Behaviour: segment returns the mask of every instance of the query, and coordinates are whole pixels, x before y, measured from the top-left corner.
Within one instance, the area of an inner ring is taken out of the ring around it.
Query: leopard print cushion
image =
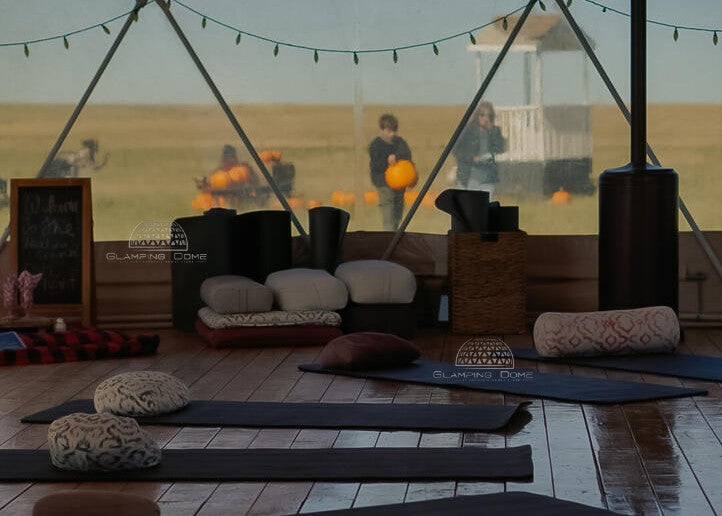
[[[111,471],[147,468],[159,464],[161,460],[161,450],[148,433],[142,430],[134,419],[103,413],[94,414],[74,413],[56,420],[49,426],[48,433],[49,452],[52,464],[60,469],[86,471]]]
[[[658,306],[633,309],[575,313],[560,313],[550,312],[541,314],[535,323],[533,333],[534,343],[539,355],[546,357],[577,356],[624,355],[647,353],[658,353],[673,352],[679,343],[680,331],[678,319],[674,310],[665,306]]]
[[[153,371],[139,371],[120,374],[107,379],[100,383],[94,393],[94,405],[97,412],[110,412],[118,415],[129,416],[150,416],[162,414],[177,410],[187,405],[190,401],[190,393],[188,387],[176,377],[165,373]]]

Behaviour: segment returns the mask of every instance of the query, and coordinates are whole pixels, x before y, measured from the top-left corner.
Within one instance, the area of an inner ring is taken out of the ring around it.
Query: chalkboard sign
[[[31,311],[33,315],[40,315],[70,317],[79,316],[84,324],[91,324],[91,293],[92,221],[89,178],[55,179],[11,179],[11,236],[14,271],[27,270],[34,274],[41,272],[43,276],[34,293],[34,306]]]

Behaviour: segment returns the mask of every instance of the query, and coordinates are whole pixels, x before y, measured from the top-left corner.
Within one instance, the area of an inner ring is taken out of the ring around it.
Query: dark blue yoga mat
[[[135,418],[140,424],[151,424],[181,426],[227,426],[281,428],[349,428],[480,431],[498,430],[507,426],[517,413],[528,413],[520,408],[524,404],[506,405],[457,404],[388,404],[366,403],[294,403],[194,400],[187,406],[179,410],[161,415]],[[22,423],[50,423],[56,419],[76,412],[95,413],[93,402],[90,398],[70,401],[21,418]],[[520,414],[515,422],[521,423],[524,417]]]
[[[617,356],[579,357],[540,357],[535,348],[512,348],[515,358],[543,362],[622,370],[626,371],[711,381],[722,382],[722,358],[718,357],[683,354],[656,354]]]
[[[592,516],[617,515],[618,513],[581,504],[541,495],[523,492],[504,492],[484,495],[464,496],[407,503],[373,506],[360,508],[336,510],[321,512],[305,513],[305,516],[369,516],[373,515],[394,516],[555,516]]]
[[[298,366],[301,371],[417,383],[444,386],[455,386],[484,391],[500,392],[517,395],[577,402],[603,404],[626,403],[706,394],[707,390],[666,386],[653,384],[603,379],[571,375],[543,373],[529,370],[513,369],[504,374],[503,370],[475,369],[442,362],[418,360],[400,368],[369,370],[337,370],[325,369],[318,364],[309,364]],[[523,373],[529,373],[528,377],[514,379],[503,376],[519,376]]]
[[[0,482],[20,481],[24,482],[135,481],[252,481],[292,480],[301,481],[324,480],[330,481],[361,480],[467,479],[492,480],[517,479],[531,480],[533,469],[531,446],[526,445],[509,448],[486,448],[474,446],[459,448],[345,448],[323,449],[163,449],[161,464],[147,469],[107,472],[62,470],[52,466],[48,450],[0,450]]]

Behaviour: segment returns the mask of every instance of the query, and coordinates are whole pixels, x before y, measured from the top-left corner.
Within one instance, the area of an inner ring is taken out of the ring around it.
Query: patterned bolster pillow
[[[75,413],[55,420],[49,427],[48,432],[49,451],[52,464],[60,469],[86,471],[113,471],[146,468],[159,464],[161,460],[161,450],[149,434],[141,429],[135,420],[106,413],[93,414]]]
[[[97,412],[110,412],[114,414],[125,416],[152,416],[171,412],[184,407],[190,402],[190,393],[188,387],[176,377],[165,373],[153,371],[139,371],[119,374],[109,378],[100,383],[94,392],[94,405]]]
[[[576,313],[558,313],[550,312],[541,314],[535,322],[533,333],[534,343],[538,353],[544,357],[620,355],[673,352],[679,343],[680,329],[676,313],[671,308],[664,306],[656,306],[634,309]]]

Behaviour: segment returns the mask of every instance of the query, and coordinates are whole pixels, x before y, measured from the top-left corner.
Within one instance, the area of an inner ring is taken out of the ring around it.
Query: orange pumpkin
[[[218,170],[211,175],[210,180],[210,184],[211,188],[218,189],[225,189],[230,185],[231,181],[231,177],[227,171]]]
[[[385,172],[385,179],[387,184],[390,188],[400,190],[415,185],[418,180],[418,176],[415,168],[412,162],[407,160],[398,160],[395,165],[390,165]]]
[[[406,205],[412,205],[418,196],[418,192],[407,191],[405,192],[404,193],[404,204]]]
[[[196,210],[205,211],[211,208],[213,204],[213,199],[210,193],[198,193],[195,198],[192,202],[192,208]]]
[[[305,201],[303,198],[299,197],[289,197],[286,199],[291,209],[298,209],[303,208]]]
[[[249,181],[250,175],[250,168],[246,165],[239,165],[231,168],[228,172],[231,181],[237,183],[245,183]]]
[[[311,209],[322,206],[322,201],[313,199],[306,201],[306,207],[307,209]]]
[[[436,194],[431,192],[427,192],[427,193],[424,197],[421,202],[421,206],[423,207],[430,208],[434,208],[435,206],[435,200],[437,196]]]
[[[265,150],[259,152],[259,156],[261,160],[265,163],[276,161],[280,161],[282,155],[280,150]]]
[[[342,206],[345,206],[350,207],[355,205],[355,194],[350,192],[345,192],[344,195],[343,202]]]
[[[375,191],[368,191],[364,193],[364,200],[365,204],[370,205],[378,205],[379,201],[379,195],[378,191],[374,190]]]
[[[559,190],[555,192],[552,196],[551,202],[556,205],[567,204],[571,202],[571,195],[566,191],[563,188],[559,188]]]
[[[343,206],[344,204],[345,196],[345,192],[342,190],[336,190],[332,192],[331,197],[331,203],[337,206]]]

